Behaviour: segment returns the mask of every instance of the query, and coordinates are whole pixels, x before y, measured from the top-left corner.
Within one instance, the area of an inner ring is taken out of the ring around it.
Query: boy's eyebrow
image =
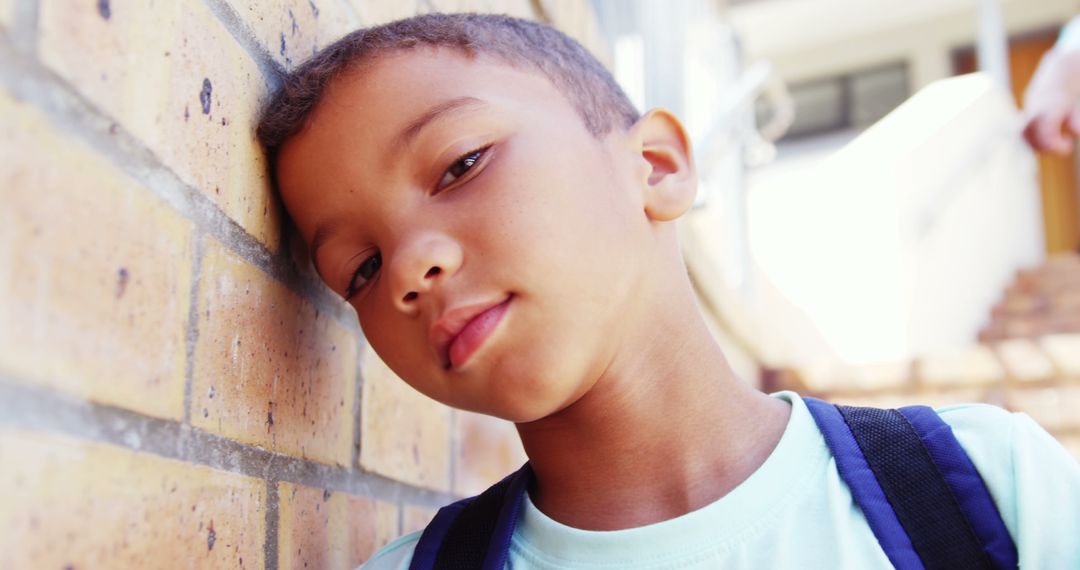
[[[436,119],[448,113],[465,108],[483,105],[483,101],[475,97],[469,96],[461,96],[438,104],[432,107],[412,121],[402,131],[395,140],[395,145],[399,148],[409,145],[427,125]]]
[[[318,271],[318,252],[328,239],[338,232],[344,226],[349,225],[349,220],[342,218],[337,218],[318,226],[311,241],[310,254],[312,261]]]

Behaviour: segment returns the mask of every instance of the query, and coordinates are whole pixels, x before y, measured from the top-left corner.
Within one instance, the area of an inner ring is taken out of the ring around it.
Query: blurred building
[[[842,0],[698,0],[672,4],[640,0],[594,0],[599,23],[610,47],[617,76],[641,107],[666,106],[684,117],[697,146],[703,198],[682,228],[687,263],[718,337],[741,375],[768,388],[792,387],[850,401],[879,403],[989,401],[1031,413],[1075,448],[1080,444],[1080,391],[1078,299],[1080,231],[1075,159],[1034,156],[1020,138],[1022,93],[1042,54],[1053,45],[1061,25],[1080,11],[1074,0],[921,0],[910,2]]]

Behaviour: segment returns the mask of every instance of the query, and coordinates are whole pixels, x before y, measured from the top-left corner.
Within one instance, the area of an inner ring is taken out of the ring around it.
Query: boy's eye
[[[479,162],[489,147],[484,147],[470,152],[462,156],[449,167],[440,179],[436,187],[436,191],[440,191],[454,183],[468,172],[475,164]]]
[[[348,300],[366,285],[369,280],[373,278],[380,268],[382,262],[380,253],[376,252],[375,254],[367,257],[358,267],[355,271],[346,290],[345,300]]]

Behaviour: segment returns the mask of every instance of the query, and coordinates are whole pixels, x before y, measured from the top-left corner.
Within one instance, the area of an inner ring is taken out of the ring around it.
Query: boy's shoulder
[[[964,403],[935,408],[937,415],[951,427],[958,440],[969,454],[974,450],[986,450],[995,449],[999,452],[1005,452],[1010,446],[1015,425],[1028,416],[1008,411],[995,405],[980,403]]]
[[[967,404],[941,408],[936,411],[952,428],[955,435],[976,467],[990,492],[1007,527],[1017,544],[1021,567],[1080,567],[1080,543],[1074,539],[1080,532],[1080,463],[1053,437],[1025,413],[1011,412],[985,404]]]
[[[1014,449],[1017,445],[1021,447],[1042,446],[1048,443],[1057,443],[1025,414],[1012,412],[990,404],[957,404],[934,409],[939,417],[952,428],[953,433],[993,494],[996,502],[1006,508],[1000,508],[1008,526],[1009,503],[1014,500],[1013,493],[1016,483],[1015,478]]]
[[[1070,547],[1066,537],[1080,531],[1080,516],[1070,516],[1058,521],[1062,528],[1036,536],[1031,532],[1062,506],[1080,513],[1080,467],[1062,446],[1026,414],[1011,412],[989,404],[961,404],[938,408],[934,411],[948,425],[984,480],[1010,533],[1017,542],[1022,561],[1038,566],[1055,560],[1080,563],[1080,546]],[[365,569],[407,569],[420,536],[420,531],[405,536],[386,546],[364,565]],[[809,416],[797,394],[787,392],[772,395],[790,402],[802,412],[799,416]],[[807,417],[795,422],[794,429],[815,430],[814,422]]]

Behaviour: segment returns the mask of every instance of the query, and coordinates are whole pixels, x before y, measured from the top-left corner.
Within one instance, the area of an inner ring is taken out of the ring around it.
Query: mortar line
[[[404,514],[405,504],[400,499],[397,503],[397,508],[396,535],[399,537],[404,535]]]
[[[279,548],[278,535],[280,523],[280,504],[278,492],[278,481],[271,479],[266,479],[266,509],[264,523],[266,535],[264,543],[264,570],[278,570],[278,552]]]
[[[530,0],[533,11],[538,20],[549,25],[553,25],[553,21],[551,15],[541,0]]]
[[[353,428],[352,451],[349,468],[354,471],[360,468],[359,464],[361,451],[363,432],[363,407],[364,373],[362,365],[362,354],[367,341],[361,336],[357,343],[357,357],[355,365],[355,392],[353,404],[354,421]]]
[[[186,347],[185,379],[183,401],[183,424],[191,424],[191,418],[192,391],[194,383],[195,365],[195,350],[198,338],[199,302],[203,260],[205,251],[204,234],[199,231],[194,237],[192,249],[191,280],[187,329],[185,341]]]
[[[153,418],[114,406],[85,401],[41,387],[22,384],[0,374],[0,429],[22,429],[69,436],[77,439],[114,445],[131,450],[265,480],[283,481],[391,502],[406,502],[435,508],[453,501],[451,493],[415,487],[372,472],[357,471],[298,458],[246,444],[170,419]]]
[[[192,197],[178,178],[160,176],[160,172],[165,170],[157,156],[90,101],[85,98],[53,71],[25,54],[20,54],[10,42],[0,41],[0,81],[16,99],[41,111],[58,131],[69,134],[118,166],[134,179],[145,184],[161,199],[185,217],[192,218],[193,208]]]
[[[229,3],[223,0],[203,0],[205,4],[234,39],[248,54],[255,63],[271,91],[275,90],[281,85],[286,69],[274,58],[270,52],[258,39],[255,33],[243,20]]]
[[[288,217],[283,213],[283,220],[279,251],[271,257],[268,267],[262,268],[264,272],[280,281],[293,291],[323,311],[333,315],[337,321],[351,331],[362,335],[359,324],[352,309],[340,296],[329,289],[318,276],[307,253],[303,259],[297,259],[293,252],[293,240],[298,240],[302,249],[306,250],[306,245]],[[301,261],[305,267],[301,269]]]
[[[0,83],[16,98],[39,109],[57,130],[69,134],[109,161],[207,234],[236,254],[328,314],[350,331],[359,332],[358,324],[350,311],[309,272],[304,273],[274,254],[226,214],[205,194],[182,180],[162,163],[159,157],[126,130],[49,69],[17,52],[9,39],[0,34]]]

